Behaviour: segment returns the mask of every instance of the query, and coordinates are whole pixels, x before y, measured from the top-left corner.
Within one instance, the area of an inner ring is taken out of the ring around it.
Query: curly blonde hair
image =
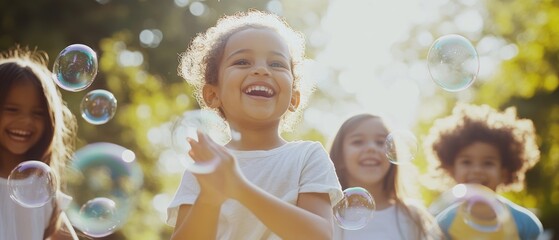
[[[460,150],[477,141],[491,144],[497,148],[501,156],[502,165],[507,172],[506,177],[500,186],[500,190],[508,190],[519,191],[523,189],[526,170],[531,168],[539,161],[540,153],[536,141],[535,127],[530,119],[518,119],[516,108],[510,107],[500,112],[487,105],[475,105],[460,103],[454,108],[450,116],[436,120],[424,142],[425,151],[432,176],[446,178],[444,186],[440,186],[446,188],[454,182],[450,178],[456,155]]]
[[[194,89],[194,95],[201,108],[209,108],[203,99],[202,94],[202,90],[205,84],[217,85],[219,65],[224,52],[225,46],[231,36],[240,31],[253,28],[262,29],[270,29],[276,32],[284,39],[288,46],[291,57],[290,61],[294,81],[293,85],[294,89],[299,91],[301,97],[299,107],[293,112],[287,112],[282,119],[281,130],[291,130],[293,125],[299,118],[301,110],[304,109],[309,97],[314,90],[314,84],[302,84],[303,74],[304,71],[303,66],[306,61],[305,54],[305,40],[303,34],[292,29],[285,20],[276,15],[269,13],[256,10],[250,10],[246,12],[240,12],[220,18],[215,25],[204,32],[199,34],[194,38],[186,51],[180,54],[179,59],[180,64],[178,68],[179,76],[183,77]]]

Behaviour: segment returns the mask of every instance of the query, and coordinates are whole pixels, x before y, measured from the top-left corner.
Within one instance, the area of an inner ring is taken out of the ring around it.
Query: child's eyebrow
[[[252,49],[240,49],[238,50],[233,52],[224,60],[228,60],[234,56],[238,54],[254,52],[253,51]],[[286,59],[289,59],[286,55],[280,52],[276,51],[271,51],[272,54],[278,56],[282,57]]]
[[[362,132],[358,132],[356,133],[352,133],[347,135],[348,138],[351,138],[362,137],[366,134],[360,133]],[[375,138],[386,138],[387,136],[387,134],[379,133],[374,135]]]

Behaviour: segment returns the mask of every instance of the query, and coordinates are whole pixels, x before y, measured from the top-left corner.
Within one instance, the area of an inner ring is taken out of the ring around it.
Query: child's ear
[[[202,90],[203,99],[207,106],[211,108],[219,108],[221,105],[218,93],[218,89],[214,86],[209,84],[205,84]]]
[[[300,92],[297,90],[293,90],[291,99],[290,104],[288,110],[292,112],[295,112],[298,107],[300,103]]]

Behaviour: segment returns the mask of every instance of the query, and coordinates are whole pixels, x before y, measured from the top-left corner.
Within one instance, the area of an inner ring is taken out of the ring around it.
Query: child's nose
[[[484,166],[481,164],[474,164],[472,167],[472,171],[475,172],[477,172],[478,173],[483,171],[484,170]]]
[[[266,63],[264,62],[259,62],[261,61],[257,62],[256,62],[252,73],[255,75],[270,75],[270,72]]]
[[[20,118],[19,119],[20,122],[24,124],[29,124],[33,123],[33,115],[31,114],[22,114]]]
[[[373,142],[370,142],[365,145],[367,151],[376,152],[383,151],[383,149],[377,144]]]

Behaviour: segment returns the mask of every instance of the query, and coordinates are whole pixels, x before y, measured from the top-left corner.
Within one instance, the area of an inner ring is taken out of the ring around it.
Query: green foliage
[[[456,102],[463,101],[489,105],[501,109],[511,106],[517,107],[519,117],[533,120],[536,128],[541,155],[540,161],[534,168],[527,172],[525,190],[517,193],[504,193],[510,199],[535,211],[546,229],[559,233],[558,217],[559,209],[559,187],[557,176],[559,165],[558,151],[559,147],[558,135],[559,131],[559,46],[559,4],[555,1],[545,1],[510,0],[506,1],[480,1],[466,6],[463,1],[450,1],[442,5],[439,10],[446,13],[437,23],[426,26],[418,26],[411,31],[413,36],[427,31],[436,38],[448,33],[441,30],[441,25],[455,19],[456,12],[448,13],[448,9],[474,10],[483,15],[483,28],[478,32],[471,33],[453,32],[467,36],[474,44],[478,44],[483,37],[491,36],[503,40],[518,53],[511,58],[497,59],[499,66],[489,77],[480,78],[464,93],[450,93],[440,90],[422,100],[426,109],[433,104],[442,102],[444,111],[438,113],[432,118],[421,120],[416,127],[421,135],[426,134],[434,119],[448,115]],[[411,37],[409,41],[402,43],[401,47],[418,49],[419,55],[426,58],[428,47],[418,48],[417,39]],[[407,62],[418,59],[413,56],[408,56]],[[431,198],[430,193],[426,191],[427,199]],[[426,161],[419,158],[420,163]],[[483,64],[480,68],[488,67]]]

